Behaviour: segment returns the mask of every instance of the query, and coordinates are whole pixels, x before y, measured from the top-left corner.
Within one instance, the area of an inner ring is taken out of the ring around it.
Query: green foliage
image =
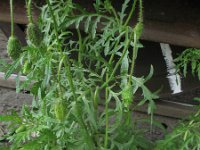
[[[179,149],[182,150],[187,150],[191,149],[192,150],[196,150],[200,149],[200,134],[199,130],[200,126],[200,107],[198,107],[197,110],[198,110],[196,113],[186,120],[179,123],[177,127],[175,127],[173,131],[167,135],[166,136],[164,140],[159,141],[156,148],[154,149],[159,150],[161,149],[166,150],[170,150],[168,149],[175,150]]]
[[[185,77],[188,71],[189,65],[190,67],[193,75],[196,74],[198,75],[199,81],[200,79],[200,49],[188,48],[190,49],[186,49],[179,57],[175,59],[176,64],[177,62],[177,68],[180,69],[178,70],[183,69],[183,73]]]
[[[148,103],[148,113],[151,114],[151,124],[152,122],[152,116],[155,109],[154,99],[158,98],[157,93],[152,93],[145,85],[153,74],[153,67],[147,77],[134,77],[135,66],[138,50],[141,46],[139,42],[143,27],[142,18],[142,0],[138,1],[139,13],[138,24],[134,27],[128,26],[131,16],[134,14],[137,1],[125,0],[120,12],[117,11],[109,0],[104,1],[98,0],[94,4],[95,12],[90,12],[70,0],[61,1],[53,0],[47,0],[47,4],[41,8],[42,13],[39,22],[39,27],[44,35],[41,41],[31,29],[27,29],[27,33],[30,43],[25,47],[23,47],[23,52],[17,60],[10,65],[3,65],[2,68],[7,68],[6,77],[8,77],[13,71],[17,71],[21,74],[26,74],[27,80],[21,83],[17,77],[17,92],[32,85],[30,91],[34,98],[31,108],[24,106],[21,115],[19,115],[20,121],[13,124],[14,134],[8,134],[5,138],[12,143],[10,148],[14,150],[19,149],[24,150],[28,150],[32,149],[37,150],[65,149],[74,150],[90,150],[99,149],[104,150],[109,149],[118,150],[147,149],[153,145],[150,141],[145,138],[142,130],[138,129],[131,117],[131,105],[133,101],[133,96],[137,91],[141,89],[143,98],[135,107]],[[126,9],[128,5],[132,6],[130,13]],[[31,11],[28,9],[29,18],[31,22]],[[128,86],[128,92],[123,90],[125,86]],[[34,43],[35,39],[40,40]],[[132,53],[132,57],[128,56]],[[102,105],[104,106],[102,111]]]
[[[199,150],[200,148],[200,105],[196,107],[197,112],[192,115],[179,123],[178,123],[177,127],[175,127],[171,133],[167,134],[165,138],[162,140],[158,141],[155,149],[158,150],[162,149],[165,150],[178,150],[176,149],[185,150],[190,150],[188,149],[195,150]],[[190,67],[193,75],[198,74],[199,81],[200,79],[200,50],[191,48],[190,49],[186,49],[183,53],[178,56],[175,61],[177,64],[177,69],[179,72],[182,68],[183,69],[183,73],[185,77],[188,72],[189,65]],[[200,98],[196,98],[194,99],[200,102]]]

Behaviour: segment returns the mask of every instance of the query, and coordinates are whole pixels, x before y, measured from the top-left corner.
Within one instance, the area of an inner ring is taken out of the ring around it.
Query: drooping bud
[[[143,31],[143,23],[142,22],[138,22],[135,27],[134,29],[135,35],[136,33],[136,37],[138,40],[141,36]]]
[[[42,41],[43,37],[42,33],[38,26],[34,23],[29,23],[27,27],[27,32],[26,30],[27,38],[34,46],[40,46]]]
[[[133,89],[131,85],[127,85],[127,87],[126,85],[122,91],[122,97],[123,103],[126,108],[128,108],[131,103],[132,103],[133,99]]]
[[[59,121],[63,121],[65,117],[65,109],[63,101],[59,99],[57,99],[54,106],[54,110],[56,119],[61,120]]]
[[[7,45],[7,51],[9,56],[14,60],[17,60],[15,59],[19,58],[20,55],[22,51],[21,43],[17,37],[13,36],[9,37],[9,39]]]

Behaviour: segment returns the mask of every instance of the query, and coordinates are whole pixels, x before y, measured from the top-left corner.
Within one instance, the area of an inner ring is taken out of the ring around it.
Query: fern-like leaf
[[[128,3],[131,1],[129,0],[125,0],[122,6],[121,12],[118,13],[120,18],[121,24],[123,22],[124,18],[126,15],[126,13],[125,12],[128,6]]]
[[[84,30],[87,34],[88,33],[89,27],[89,26],[91,22],[92,17],[90,16],[86,19],[85,23]]]
[[[96,34],[96,30],[98,22],[100,22],[100,17],[98,16],[95,20],[93,25],[92,26],[91,32],[92,36],[93,40],[94,39]]]

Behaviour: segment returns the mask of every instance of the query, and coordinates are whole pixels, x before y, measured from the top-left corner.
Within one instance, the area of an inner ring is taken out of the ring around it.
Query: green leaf
[[[140,106],[144,105],[147,100],[145,99],[142,100],[136,105]]]
[[[128,7],[128,2],[129,4],[130,0],[124,0],[124,4],[123,2],[121,12],[118,13],[120,18],[121,23],[122,25],[123,20],[126,15],[126,13],[125,12]]]
[[[20,64],[20,60],[18,59],[16,60],[11,64],[13,65],[10,65],[10,66],[7,70],[4,77],[6,79],[8,79],[13,72],[17,69]]]
[[[87,18],[84,25],[84,30],[87,34],[88,32],[91,21],[91,18],[93,17],[90,16],[88,17]]]
[[[91,31],[92,37],[94,39],[96,35],[96,31],[97,25],[100,20],[100,19],[99,15],[94,21],[94,23],[93,23]]]
[[[152,114],[156,108],[155,102],[153,101],[149,101],[147,113],[150,114]]]
[[[198,70],[197,70],[199,81],[200,79],[200,62],[198,65]]]
[[[15,115],[0,115],[0,121],[7,122],[11,122],[9,121],[13,122],[17,122],[20,123],[22,121],[21,118]]]
[[[145,79],[145,82],[149,81],[152,77],[153,75],[154,69],[152,65],[151,66],[150,71],[148,75]]]
[[[84,16],[82,16],[78,18],[77,19],[75,23],[76,30],[77,29],[78,29],[81,21],[83,20]]]
[[[195,74],[196,66],[197,68],[197,63],[194,59],[191,63],[192,71],[193,76]]]

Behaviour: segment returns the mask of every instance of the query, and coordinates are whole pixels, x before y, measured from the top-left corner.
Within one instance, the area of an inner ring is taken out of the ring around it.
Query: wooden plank
[[[25,1],[23,0],[15,0],[14,3],[14,19],[15,23],[24,24],[26,24],[28,21],[28,19],[26,15]],[[0,12],[0,21],[6,22],[10,22],[10,15],[9,0],[1,0],[0,5],[1,5]],[[38,16],[39,16],[40,12],[36,10],[35,6],[33,9],[33,19],[36,20],[37,20]]]
[[[23,32],[17,24],[15,24],[14,28],[15,34],[19,39],[21,41],[22,45],[26,45],[25,33]],[[2,30],[6,37],[9,37],[11,33],[10,34],[11,30],[10,25],[11,27],[10,23],[0,22],[0,29]]]
[[[155,114],[158,115],[170,117],[175,118],[183,118],[187,117],[193,113],[195,112],[195,108],[191,105],[190,105],[179,103],[169,101],[161,100],[155,100],[156,104],[156,109]],[[147,109],[148,105],[146,104],[144,104],[144,105],[135,109],[135,111],[137,111],[147,113]]]
[[[193,47],[200,48],[200,26],[197,22],[197,24],[193,24],[193,22],[183,22],[180,20],[176,21],[174,18],[174,20],[169,22],[169,21],[164,18],[172,18],[172,16],[159,16],[160,20],[156,19],[149,18],[147,14],[150,14],[154,7],[159,8],[157,3],[149,1],[144,1],[148,4],[145,4],[144,8],[145,12],[144,25],[144,31],[142,37],[142,39],[151,41],[167,43],[177,45],[188,47]],[[15,22],[17,23],[26,24],[27,22],[26,12],[25,7],[23,1],[19,0],[15,0]],[[0,21],[10,22],[9,5],[9,1],[7,0],[2,0],[1,2],[0,17]],[[83,5],[89,9],[91,9],[91,3],[89,2],[84,2],[84,3],[79,0]],[[34,13],[33,17],[36,21],[39,14],[39,11],[36,9],[34,9]],[[135,23],[134,18],[131,24],[132,25]],[[118,6],[121,5],[121,1],[119,1]],[[152,9],[148,7],[148,5],[152,6]],[[182,3],[180,3],[180,8],[185,6],[181,6]],[[162,3],[167,3],[171,3],[166,1]],[[178,6],[173,8],[177,10]],[[181,12],[178,12],[180,17],[181,13]],[[162,7],[164,7],[164,4],[163,5]],[[166,12],[161,12],[164,13]]]
[[[200,48],[200,26],[197,27],[197,26],[190,24],[172,23],[162,23],[164,22],[146,20],[144,23],[144,30],[142,35],[142,39],[152,41],[163,43],[167,43],[176,45],[180,46],[191,47]]]
[[[6,81],[4,77],[5,75],[5,73],[1,72],[0,73],[0,86],[2,87],[14,89],[16,88],[16,79],[17,75],[15,74],[11,74],[11,75]],[[27,79],[26,76],[19,76],[20,83],[21,82],[22,82],[26,80]]]
[[[184,104],[173,102],[166,101],[162,100],[155,100],[157,108],[155,112],[156,115],[167,116],[167,117],[178,118],[183,118],[188,116],[194,112],[195,110],[193,106],[191,105]],[[15,89],[16,85],[16,80],[15,80],[17,76],[16,74],[12,74],[6,81],[4,78],[5,73],[1,72],[0,73],[0,86],[3,87],[14,89]],[[146,104],[142,105],[144,106],[137,107],[133,110],[139,112],[147,113],[147,109],[148,105]],[[26,76],[20,76],[19,79],[21,83],[27,79]],[[111,107],[115,106],[113,105],[115,104],[111,104]],[[132,107],[137,104],[136,102]],[[103,105],[103,102],[101,102],[101,105]]]
[[[156,109],[154,113],[154,115],[169,117],[177,119],[183,119],[194,113],[196,109],[195,108],[194,106],[182,104],[180,103],[173,103],[169,101],[165,101],[161,100],[157,99],[159,100],[155,100],[156,104]],[[132,107],[133,112],[135,112],[147,114],[148,103],[143,105],[138,107],[135,107],[133,106],[138,104],[136,103],[134,103]],[[110,107],[114,107],[114,103],[111,102]],[[100,101],[101,105],[99,106],[104,107],[104,104],[101,102]]]

